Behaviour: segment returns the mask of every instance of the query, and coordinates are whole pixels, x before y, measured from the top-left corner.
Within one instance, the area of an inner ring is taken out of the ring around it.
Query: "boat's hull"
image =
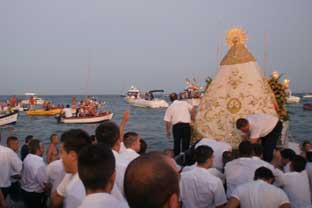
[[[57,109],[47,110],[41,109],[37,109],[35,110],[30,110],[26,111],[26,115],[31,116],[54,116],[61,113],[62,109]]]
[[[2,126],[10,124],[15,124],[17,120],[18,116],[18,112],[16,111],[12,113],[11,113],[1,116],[0,117],[0,126]]]
[[[286,102],[289,104],[295,104],[300,102],[300,97],[294,96],[290,96],[288,97]]]
[[[147,100],[139,98],[126,97],[125,100],[128,103],[132,105],[137,107],[148,108],[167,108],[169,105],[166,101],[161,99]]]
[[[111,120],[113,116],[113,113],[109,113],[104,115],[93,117],[84,117],[80,118],[75,117],[71,118],[58,118],[59,123],[72,124],[87,124],[96,123],[100,123],[106,120]]]
[[[304,104],[303,107],[304,110],[312,110],[312,104]]]

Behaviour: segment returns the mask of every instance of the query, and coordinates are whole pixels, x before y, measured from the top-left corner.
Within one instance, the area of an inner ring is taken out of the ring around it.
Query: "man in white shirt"
[[[23,162],[23,168],[21,176],[21,188],[23,192],[24,200],[26,208],[39,208],[44,207],[46,202],[45,191],[47,191],[47,181],[46,166],[43,160],[42,155],[44,151],[42,143],[38,139],[33,139],[29,144],[29,153],[26,157]]]
[[[146,154],[142,155],[131,162],[127,168],[124,185],[125,195],[127,199],[128,203],[130,207],[143,208],[154,207],[179,208],[179,178],[177,170],[175,165],[171,159],[167,156],[160,152],[151,152]]]
[[[240,157],[237,159],[231,161],[226,164],[224,169],[224,173],[226,178],[227,188],[227,194],[228,198],[230,197],[235,188],[244,183],[253,181],[254,175],[256,169],[263,166],[268,168],[272,171],[276,170],[275,169],[271,164],[264,161],[259,158],[255,157],[252,157],[253,151],[253,145],[248,141],[244,141],[239,144],[239,153]]]
[[[22,169],[22,162],[17,155],[13,150],[7,147],[0,145],[0,169],[1,167],[0,176],[0,187],[5,199],[9,191],[11,184],[11,179],[12,173],[15,175],[20,174]],[[0,136],[0,140],[1,142],[1,138]]]
[[[47,170],[48,182],[52,185],[51,190],[51,194],[53,194],[56,190],[56,189],[63,179],[65,175],[65,173],[62,160],[60,159],[52,162],[47,166]]]
[[[284,149],[280,151],[281,157],[280,164],[283,169],[283,170],[285,173],[290,172],[290,167],[291,161],[296,155],[296,153],[291,149],[288,148]]]
[[[276,178],[276,180],[275,184],[283,189],[287,195],[290,201],[292,207],[295,208],[312,207],[311,200],[311,192],[309,184],[309,179],[307,173],[305,169],[306,165],[306,163],[305,159],[301,156],[298,156],[298,155],[293,158],[291,162],[290,167],[291,172],[278,175]]]
[[[231,145],[223,141],[217,141],[213,139],[207,138],[202,138],[195,146],[195,148],[202,145],[206,145],[212,148],[214,152],[213,165],[212,167],[218,169],[219,171],[223,171],[224,167],[223,166],[223,153],[226,151],[232,151],[232,149]]]
[[[244,208],[267,208],[271,207],[278,208],[290,208],[290,204],[287,195],[280,189],[272,185],[274,178],[272,171],[264,167],[259,167],[255,172],[255,176],[254,181],[243,184],[237,187],[233,192],[227,206],[229,208],[235,208],[239,207]]]
[[[192,120],[194,120],[195,111],[193,106],[185,101],[179,100],[177,100],[177,94],[175,93],[171,93],[169,97],[172,103],[167,109],[165,113],[164,120],[166,123],[166,129],[167,137],[170,138],[170,128],[172,123],[173,127],[172,125],[172,130],[174,141],[174,155],[176,156],[182,151],[182,152],[186,151],[189,147],[190,142],[191,138],[191,129],[190,124]],[[182,144],[182,149],[181,148],[181,142]]]
[[[98,144],[94,145],[91,145],[84,148],[79,155],[78,162],[78,169],[79,175],[83,183],[86,190],[87,194],[79,208],[93,208],[112,207],[116,208],[127,207],[127,204],[124,204],[119,201],[113,196],[111,195],[111,191],[113,188],[116,174],[115,169],[115,159],[113,154],[110,148],[103,144]]]
[[[212,175],[208,170],[213,164],[213,151],[211,147],[204,145],[196,148],[195,155],[197,166],[191,170],[186,172],[182,172],[181,176],[180,189],[180,194],[182,203],[182,207],[188,208],[192,208],[217,207],[224,207],[227,201],[224,189],[223,184],[220,179]]]
[[[73,113],[72,115],[72,108],[70,108],[70,105],[66,105],[66,108],[63,109],[61,114],[66,118],[68,118],[72,117]]]
[[[75,208],[79,207],[82,201],[86,194],[85,189],[79,177],[78,172],[78,155],[83,148],[88,145],[91,144],[91,140],[88,134],[84,131],[80,129],[72,129],[63,133],[61,137],[61,158],[63,162],[64,170],[67,173],[62,181],[57,188],[56,192],[52,194],[51,207],[54,208],[59,208],[64,202],[64,208]]]
[[[125,145],[126,149],[120,153],[120,156],[121,158],[129,163],[140,155],[138,153],[140,150],[140,137],[137,133],[133,132],[127,132],[123,137],[123,144]]]
[[[247,117],[238,119],[236,122],[236,127],[240,130],[245,133],[245,138],[249,140],[253,143],[257,143],[260,138],[264,151],[263,158],[266,162],[271,162],[273,158],[273,152],[276,146],[277,142],[280,137],[283,126],[282,122],[276,117],[269,114],[254,114],[252,115],[248,115]]]

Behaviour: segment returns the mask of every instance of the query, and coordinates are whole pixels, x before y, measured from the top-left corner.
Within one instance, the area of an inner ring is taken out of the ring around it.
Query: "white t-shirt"
[[[58,186],[62,181],[65,175],[65,173],[63,165],[62,160],[56,160],[52,162],[47,166],[47,172],[48,182],[52,184],[51,193],[54,193],[56,190]]]
[[[64,208],[75,208],[79,207],[86,195],[86,192],[83,184],[78,175],[78,173],[74,174],[66,174],[64,178],[57,188],[57,192],[59,195],[64,197]]]
[[[22,162],[17,155],[13,150],[4,146],[0,145],[0,169],[1,167],[0,176],[0,187],[4,188],[12,186],[11,185],[11,176],[13,175],[20,174],[22,169]]]
[[[165,113],[164,120],[168,122],[171,122],[173,125],[181,122],[182,123],[190,123],[191,121],[191,117],[190,113],[193,108],[193,106],[185,101],[175,100],[167,109]]]
[[[120,158],[124,160],[129,164],[131,161],[140,156],[137,152],[130,148],[127,148],[127,149],[119,154]]]
[[[311,208],[312,207],[311,202],[311,195],[309,181],[308,176],[306,171],[305,170],[299,173],[297,172],[292,172],[281,174],[275,178],[275,185],[279,186],[284,190],[288,197],[290,201],[293,208],[303,208],[307,207]]]
[[[213,153],[214,156],[213,161],[213,165],[212,167],[216,168],[219,170],[223,170],[223,153],[226,151],[232,151],[232,149],[231,145],[223,141],[217,141],[213,139],[205,138],[201,140],[196,144],[195,148],[202,145],[206,145],[212,148],[214,152]]]
[[[264,137],[270,133],[274,128],[278,122],[279,119],[276,117],[269,114],[253,114],[246,117],[246,118],[248,121],[250,129],[250,138],[260,138]]]
[[[267,168],[273,171],[273,175],[275,173],[275,169],[274,168],[271,164],[264,161],[260,159],[255,157],[251,158],[247,157],[243,157],[234,160],[227,163],[224,169],[224,173],[226,178],[227,186],[227,194],[228,198],[230,197],[235,188],[239,187],[238,186],[247,182],[251,182],[254,180],[255,170],[262,166]]]
[[[111,194],[102,192],[104,193],[96,193],[87,195],[84,199],[82,203],[79,207],[80,208],[126,208],[129,206],[126,204],[121,202],[114,198]]]
[[[214,207],[219,206],[227,202],[225,193],[223,185],[220,179],[210,174],[206,169],[199,167],[195,167],[194,169],[186,172],[182,172],[181,177],[180,186],[180,190],[182,205],[182,207],[189,208],[201,208]]]
[[[65,113],[65,118],[69,118],[72,117],[72,109],[70,108],[64,108],[63,111],[64,115]]]
[[[210,168],[206,170],[208,171],[208,172],[214,176],[218,178],[222,181],[223,185],[225,182],[225,175],[217,169],[215,168]],[[182,171],[183,173],[186,172],[190,171],[197,167],[197,162],[193,165],[189,166],[185,166]]]
[[[250,182],[241,185],[236,188],[233,192],[231,196],[239,200],[240,202],[240,207],[243,208],[277,208],[280,206],[289,202],[287,195],[280,189],[262,180],[258,180]]]
[[[120,156],[119,153],[114,150],[112,150],[113,153],[115,158],[116,164],[116,177],[112,192],[111,193],[116,199],[122,202],[126,202],[126,200],[124,196],[123,185],[125,172],[128,164],[127,161],[123,160]]]

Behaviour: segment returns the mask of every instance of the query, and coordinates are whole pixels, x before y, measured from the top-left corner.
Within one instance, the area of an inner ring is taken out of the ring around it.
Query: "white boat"
[[[133,86],[131,86],[131,87],[128,91],[126,98],[125,96],[125,101],[130,104],[137,107],[148,108],[167,108],[169,105],[166,101],[162,99],[154,98],[153,93],[156,92],[165,92],[162,90],[154,90],[150,91],[143,96],[147,96],[143,98],[142,98],[138,89]]]
[[[37,94],[33,93],[25,93],[24,95],[28,97],[32,96],[34,100],[34,104],[37,105],[44,105],[42,104],[46,101],[41,98],[35,95]],[[21,101],[21,104],[23,105],[27,105],[31,104],[29,102],[29,98],[27,99],[25,99]]]
[[[303,97],[303,98],[308,99],[312,98],[312,93],[307,93],[309,94],[305,94]]]
[[[17,120],[18,116],[18,111],[14,111],[14,112],[2,115],[0,115],[0,126],[3,126],[9,124],[15,124]]]
[[[294,96],[290,95],[289,97],[288,95],[286,102],[289,104],[293,104],[300,103],[300,97],[296,96]]]
[[[100,123],[106,120],[111,120],[113,116],[113,113],[111,112],[103,112],[102,114],[101,112],[99,116],[89,117],[75,117],[67,118],[59,117],[57,118],[59,123],[72,124],[87,124],[96,123]]]

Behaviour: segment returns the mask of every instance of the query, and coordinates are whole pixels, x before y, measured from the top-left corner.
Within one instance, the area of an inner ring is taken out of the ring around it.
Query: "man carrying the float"
[[[263,159],[268,162],[272,162],[271,161],[273,157],[273,152],[277,144],[278,139],[280,138],[283,126],[282,122],[276,117],[272,115],[268,114],[258,114],[254,114],[246,116],[245,118],[241,118],[236,121],[236,127],[240,130],[245,133],[244,139],[248,139],[251,143],[258,143],[260,139],[263,147]]]

